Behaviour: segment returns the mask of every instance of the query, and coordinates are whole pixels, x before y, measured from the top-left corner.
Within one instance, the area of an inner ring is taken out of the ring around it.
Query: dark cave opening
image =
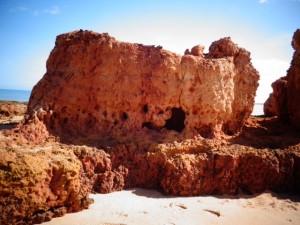
[[[167,120],[166,121],[165,128],[167,128],[169,130],[174,130],[178,132],[181,132],[185,127],[184,121],[186,116],[184,111],[180,108],[174,108],[176,107],[172,108],[172,113],[171,117]]]
[[[143,107],[143,111],[145,114],[148,113],[149,109],[147,104],[146,103]]]
[[[157,127],[152,123],[148,121],[149,122],[145,122],[142,124],[142,128],[147,128],[151,130],[160,130],[161,128],[165,128],[169,130],[173,130],[179,132],[181,132],[185,127],[185,123],[184,125],[186,114],[185,116],[185,112],[180,108],[175,108],[175,107],[171,109],[171,113],[172,113],[170,118],[166,120],[164,127]]]
[[[122,121],[126,121],[128,118],[128,114],[125,112],[124,111],[121,115],[121,119]]]
[[[142,128],[146,127],[147,128],[151,130],[156,130],[160,129],[156,127],[150,122],[145,122],[142,124]]]

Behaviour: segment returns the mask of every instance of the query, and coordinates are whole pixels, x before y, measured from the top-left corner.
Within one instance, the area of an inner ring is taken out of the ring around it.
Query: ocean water
[[[21,102],[28,102],[29,100],[30,95],[31,91],[29,90],[18,90],[4,89],[0,89],[0,100],[18,101]]]
[[[27,90],[16,90],[0,89],[0,100],[21,101],[19,102],[28,102],[30,95],[31,91]],[[252,115],[263,115],[263,104],[261,103],[255,103]]]

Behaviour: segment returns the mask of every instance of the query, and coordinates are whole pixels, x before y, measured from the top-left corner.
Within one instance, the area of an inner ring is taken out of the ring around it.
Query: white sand
[[[42,224],[45,225],[101,225],[105,224],[152,225],[169,225],[173,224],[180,225],[211,225],[215,224],[230,225],[241,224],[250,225],[269,225],[300,224],[300,201],[290,197],[285,197],[269,193],[265,193],[257,196],[229,197],[214,197],[210,196],[202,197],[168,197],[163,195],[156,191],[140,189],[129,190],[107,194],[101,194],[91,195],[95,202],[89,209],[76,213],[68,214],[62,217],[53,219],[52,221]]]

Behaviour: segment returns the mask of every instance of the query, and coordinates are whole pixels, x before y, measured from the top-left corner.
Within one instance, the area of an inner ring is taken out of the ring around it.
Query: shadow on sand
[[[278,194],[270,191],[266,191],[262,193],[252,194],[248,194],[240,193],[236,195],[200,195],[203,197],[214,197],[220,199],[250,199],[255,198],[264,193],[268,193],[273,197],[277,199],[283,200],[287,200],[291,202],[300,203],[300,195],[282,193]],[[153,189],[134,188],[132,189],[127,189],[130,191],[135,195],[149,198],[158,199],[174,199],[185,198],[189,198],[200,197],[198,196],[186,196],[188,197],[176,196],[164,195],[163,193]]]

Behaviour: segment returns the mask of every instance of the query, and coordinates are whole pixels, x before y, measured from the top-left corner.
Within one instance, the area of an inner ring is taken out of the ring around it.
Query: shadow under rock
[[[164,195],[163,192],[158,191],[154,189],[150,189],[136,188],[132,188],[134,189],[130,189],[128,190],[133,192],[132,193],[138,196],[140,196],[144,197],[157,199],[166,198],[175,198],[179,196],[176,196]]]
[[[293,145],[300,144],[300,132],[293,127],[288,122],[279,120],[277,117],[269,117],[271,118],[263,117],[265,118],[259,117],[250,117],[243,128],[242,132],[237,136],[233,137],[230,141],[231,144],[237,144],[256,148],[260,149],[265,148],[276,149],[278,148],[283,149]]]
[[[186,198],[205,197],[214,197],[220,199],[250,199],[255,198],[262,194],[267,193],[268,193],[273,197],[282,200],[287,200],[291,202],[300,203],[300,196],[298,195],[290,194],[286,194],[282,193],[278,194],[270,191],[266,191],[261,193],[251,194],[240,193],[236,195],[209,195],[189,196],[178,196],[164,195],[163,193],[153,189],[133,188],[135,189],[127,189],[130,191],[135,195],[149,198],[158,199],[182,198]]]
[[[158,199],[181,198],[185,198],[204,197],[209,197],[207,196],[223,199],[231,199],[248,198],[252,198],[257,196],[260,194],[246,194],[242,193],[237,195],[216,195],[212,194],[191,196],[183,196],[167,195],[160,191],[153,189],[135,188],[127,190],[132,191],[132,193],[138,196],[140,196],[150,198]]]
[[[0,131],[3,130],[8,130],[13,129],[17,127],[18,123],[10,123],[6,124],[0,124]]]

